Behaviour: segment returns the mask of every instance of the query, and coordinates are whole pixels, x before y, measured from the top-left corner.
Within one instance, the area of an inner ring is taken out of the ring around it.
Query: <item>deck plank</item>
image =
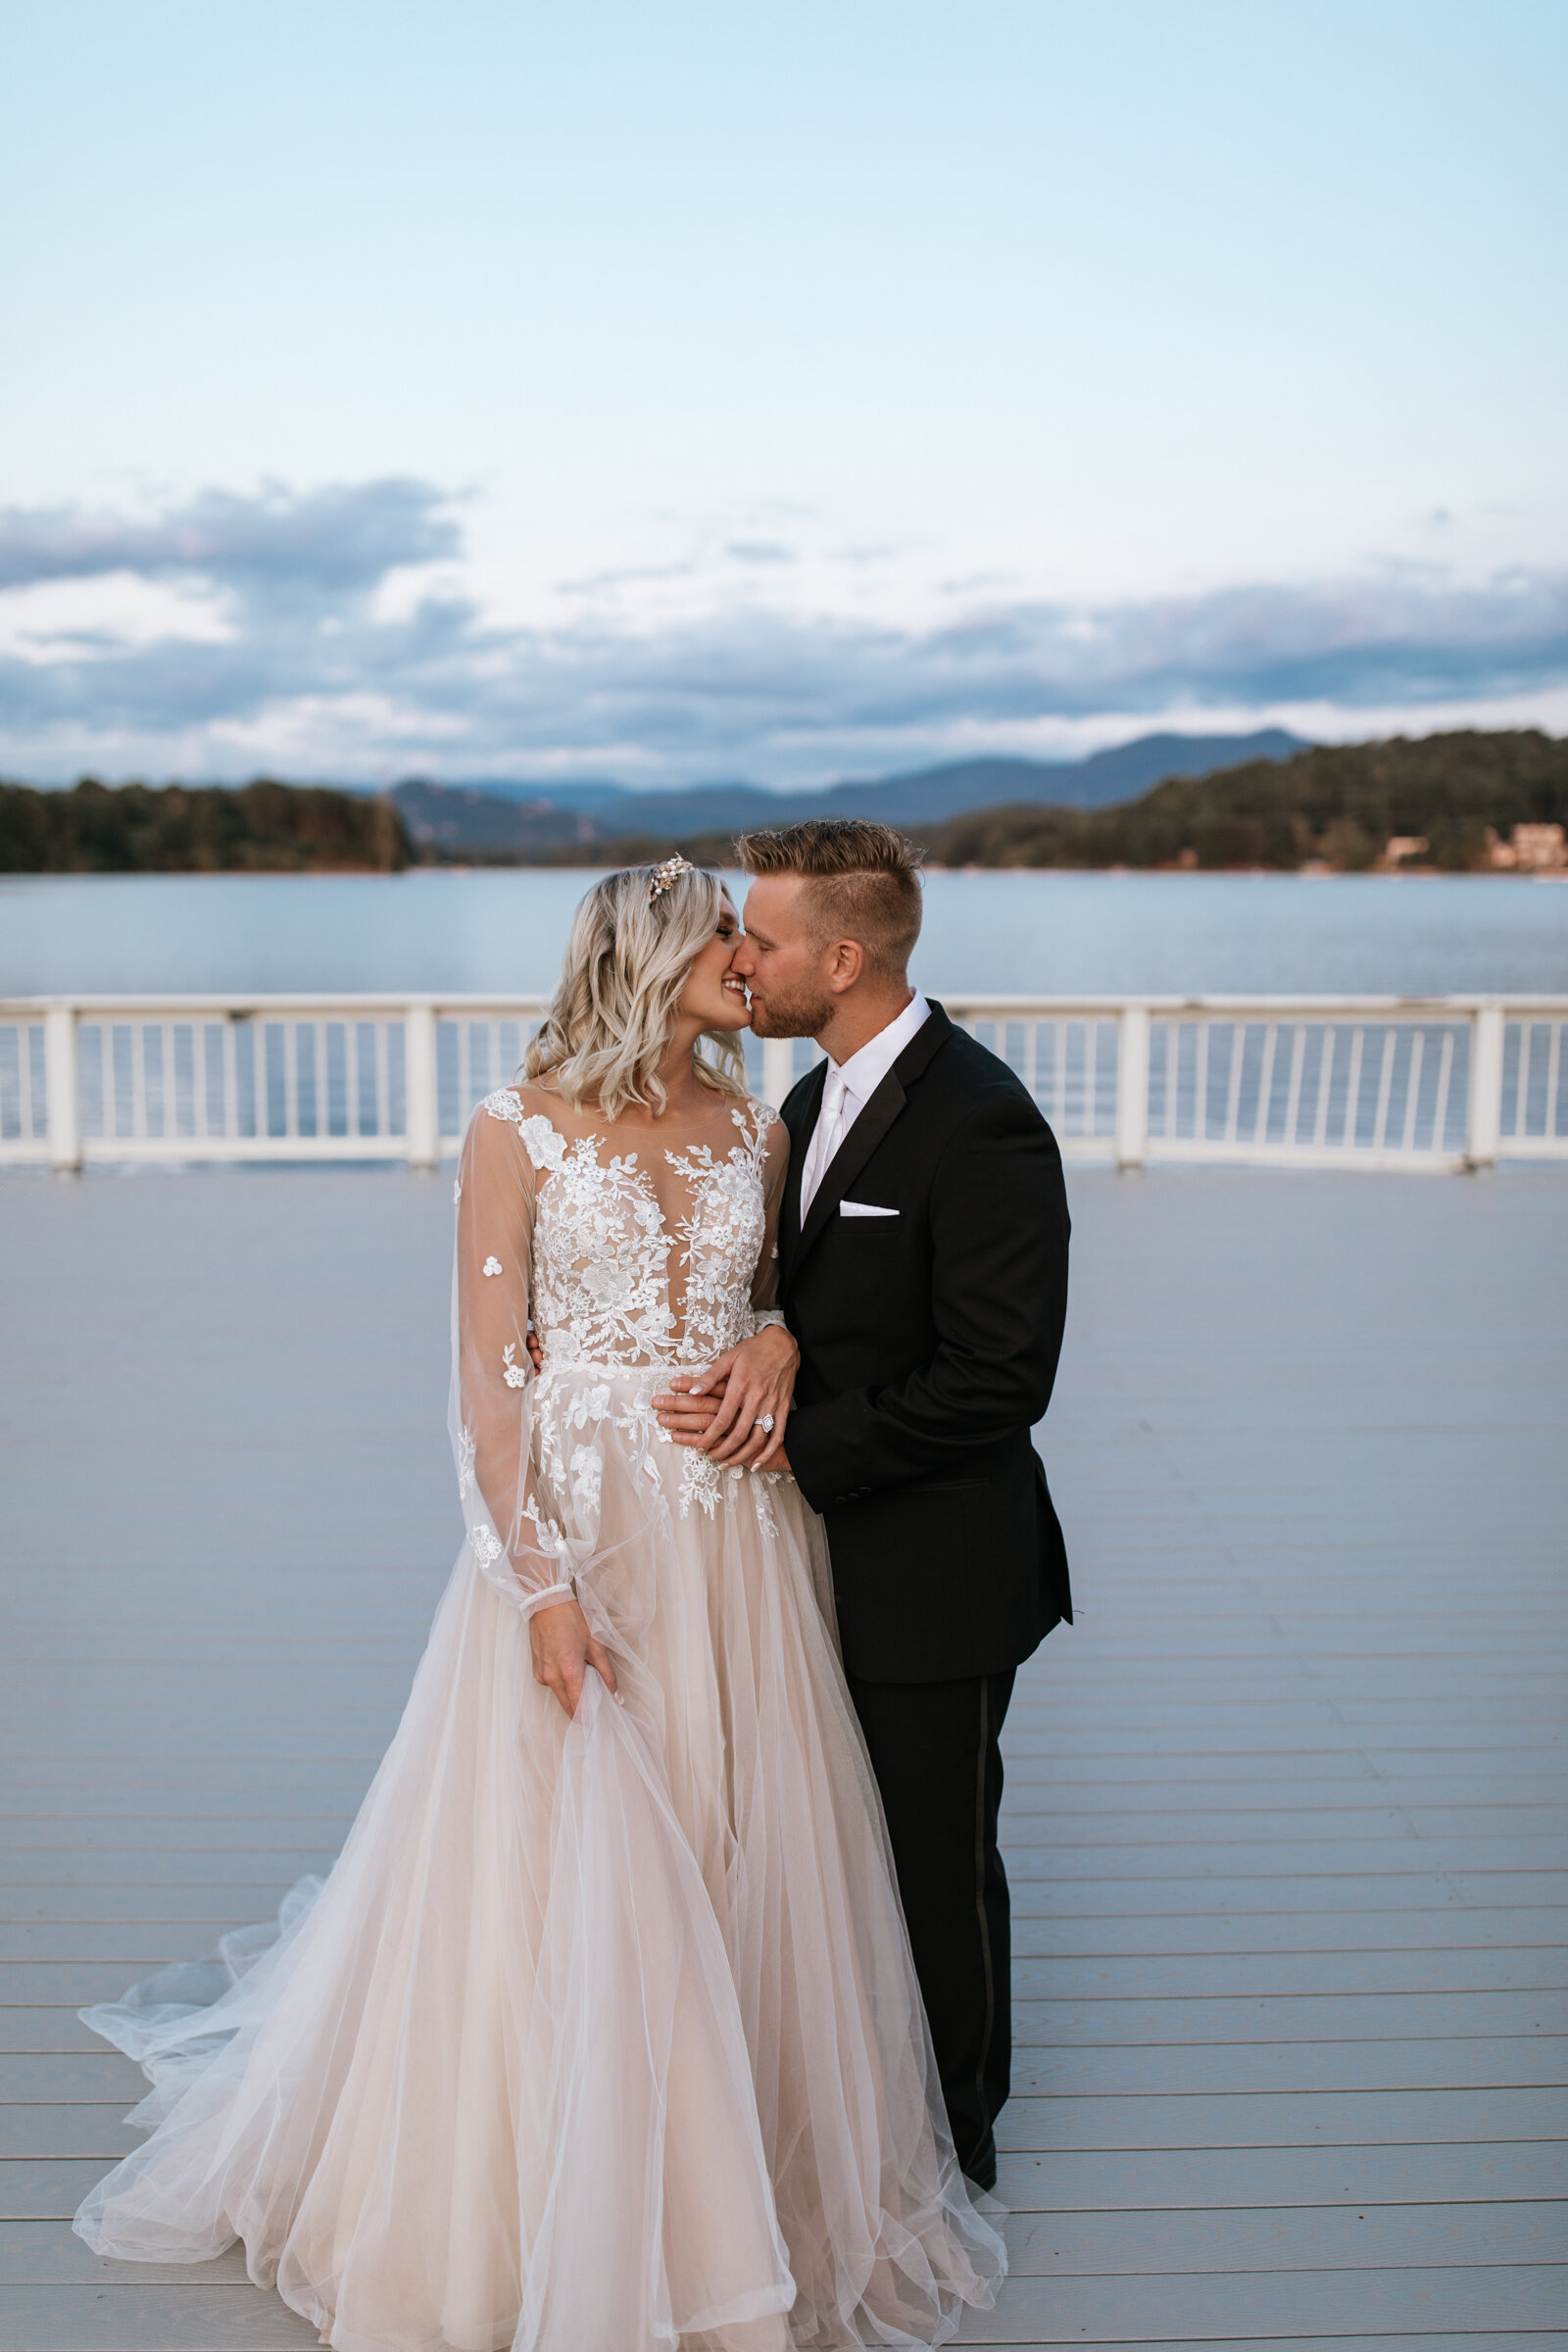
[[[1074,1170],[1075,1309],[1057,1396],[1042,1439],[1068,1535],[1081,1616],[1021,1676],[1007,1730],[1006,1839],[1015,1892],[1016,2094],[1001,2122],[1014,2268],[998,2314],[965,2323],[963,2343],[1383,2345],[1387,2352],[1516,2352],[1561,2338],[1563,2147],[1568,1735],[1558,1717],[1568,1367],[1549,1283],[1566,1195],[1555,1170],[1446,1183],[1204,1171],[1125,1182]],[[66,2227],[79,2196],[135,2135],[122,2121],[138,2080],[73,2013],[275,1907],[291,1878],[330,1858],[394,1725],[457,1540],[443,1430],[448,1189],[380,1170],[9,1185],[0,1232],[0,1420],[20,1470],[0,1503],[0,2352],[150,2352],[314,2343],[315,2331],[241,2279],[234,2255],[180,2276],[97,2264]],[[162,1471],[179,1430],[178,1507]]]
[[[180,2284],[136,2286],[123,2278],[126,2266],[118,2266],[115,2274],[90,2285],[14,2287],[0,2306],[0,2352],[319,2352],[319,2331],[288,2310],[275,2294],[263,2294],[247,2283],[212,2284],[196,2278]]]
[[[1116,2340],[1149,2344],[1198,2336],[1204,2341],[1249,2343],[1305,2335],[1366,2339],[1441,2328],[1476,2339],[1502,2323],[1511,2330],[1559,2330],[1568,2275],[1562,2265],[1485,2267],[1407,2268],[1297,2271],[1271,2275],[1237,2273],[1132,2275],[1096,2278],[1009,2277],[994,2315],[966,2322],[961,2341],[979,2344],[1040,2345]]]
[[[1419,2141],[1477,2144],[1494,2138],[1550,2141],[1568,2136],[1568,2093],[1556,2088],[1491,2086],[1487,2088],[1344,2091],[1316,2089],[1202,2093],[1091,2092],[1014,2093],[997,2124],[999,2144],[1012,2150],[1094,2148],[1271,2147],[1297,2145],[1401,2145]],[[36,2112],[62,2118],[73,2110],[13,2108],[0,2115]]]

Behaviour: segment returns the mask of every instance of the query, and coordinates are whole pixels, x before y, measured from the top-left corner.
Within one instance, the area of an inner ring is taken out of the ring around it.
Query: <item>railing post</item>
[[[794,1038],[767,1038],[762,1041],[762,1098],[776,1109],[780,1107],[794,1083]]]
[[[75,1009],[67,1002],[50,1004],[45,1014],[45,1072],[49,1163],[55,1173],[76,1173],[82,1165],[77,1029]]]
[[[1476,1007],[1472,1020],[1467,1106],[1466,1162],[1472,1170],[1493,1166],[1497,1159],[1501,1134],[1504,1042],[1504,1017],[1501,1004],[1492,1003]]]
[[[1116,1154],[1119,1168],[1142,1167],[1147,1154],[1151,1031],[1151,1017],[1147,1005],[1128,1003],[1119,1013],[1116,1110]]]
[[[433,1170],[439,1163],[439,1128],[437,1075],[437,1031],[434,1005],[427,1002],[408,1004],[405,1015],[406,1148],[409,1167]]]

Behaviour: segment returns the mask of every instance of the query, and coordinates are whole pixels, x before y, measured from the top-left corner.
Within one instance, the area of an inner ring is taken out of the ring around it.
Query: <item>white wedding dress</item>
[[[724,1471],[662,1434],[649,1406],[674,1370],[699,1367],[751,1332],[777,1285],[772,1241],[787,1143],[768,1111],[714,1094],[693,1121],[625,1122],[600,1135],[546,1086],[491,1095],[470,1123],[459,1175],[452,1431],[468,1533],[396,1735],[329,1878],[295,1888],[274,1927],[226,1936],[215,1961],[172,1968],[85,2018],[141,2063],[155,2086],[134,2115],[153,2134],[90,2194],[74,2225],[95,2252],[129,2259],[200,2262],[242,2238],[249,2268],[343,2352],[661,2352],[934,2344],[997,2294],[1005,2253],[955,2163],[875,1791],[836,1653],[821,1529],[787,1475]],[[532,1676],[527,1614],[571,1588],[615,1658],[621,1704],[591,1670],[575,1721]],[[546,1358],[535,1378],[524,1348],[530,1310]]]

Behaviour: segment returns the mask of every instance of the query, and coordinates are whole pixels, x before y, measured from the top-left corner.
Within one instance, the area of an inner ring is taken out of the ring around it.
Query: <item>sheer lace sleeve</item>
[[[527,1348],[536,1174],[521,1132],[522,1109],[510,1090],[503,1090],[475,1111],[465,1142],[459,1168],[453,1313],[453,1375],[449,1421],[470,1550],[485,1578],[526,1614],[572,1594],[571,1562],[565,1539],[541,1506],[531,1463],[533,1375]]]
[[[762,1144],[762,1174],[764,1208],[764,1237],[752,1287],[752,1302],[757,1326],[783,1323],[784,1317],[778,1302],[780,1285],[778,1230],[789,1158],[789,1135],[781,1120],[773,1119]]]

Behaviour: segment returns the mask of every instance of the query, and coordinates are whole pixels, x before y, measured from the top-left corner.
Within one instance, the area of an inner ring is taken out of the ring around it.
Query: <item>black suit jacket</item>
[[[1030,1433],[1051,1396],[1065,1318],[1069,1223],[1058,1149],[1048,1123],[1012,1072],[933,1005],[929,1017],[849,1130],[801,1226],[801,1173],[821,1103],[825,1063],[797,1084],[781,1109],[792,1143],[779,1238],[782,1308],[803,1352],[785,1448],[803,1493],[826,1520],[845,1666],[868,1682],[944,1681],[1002,1671],[1022,1661],[1071,1606],[1062,1536]],[[874,1219],[840,1214],[844,1198],[899,1212]]]

